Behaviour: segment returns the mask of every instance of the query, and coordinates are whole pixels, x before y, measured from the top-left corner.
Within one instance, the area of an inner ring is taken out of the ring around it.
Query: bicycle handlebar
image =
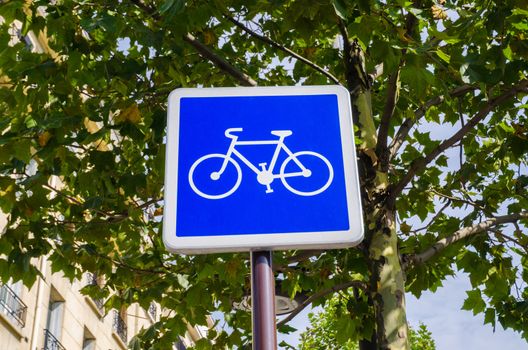
[[[235,132],[239,132],[243,131],[243,128],[230,128],[225,131],[225,136],[229,138],[230,138],[237,137],[231,134],[231,133]]]

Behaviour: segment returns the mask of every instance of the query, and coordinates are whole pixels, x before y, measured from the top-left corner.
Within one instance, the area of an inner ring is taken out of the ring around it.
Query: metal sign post
[[[275,309],[275,283],[272,268],[272,251],[251,251],[251,286],[252,296],[251,300],[252,308],[253,350],[277,350],[276,322]]]

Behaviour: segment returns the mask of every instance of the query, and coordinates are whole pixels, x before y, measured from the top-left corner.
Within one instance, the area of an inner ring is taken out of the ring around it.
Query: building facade
[[[97,300],[81,294],[80,290],[86,286],[100,283],[95,275],[86,273],[81,280],[77,280],[72,283],[60,273],[52,273],[51,266],[46,257],[42,257],[31,262],[39,269],[41,274],[31,288],[27,288],[20,282],[0,282],[0,350],[125,350],[131,339],[141,330],[150,326],[159,319],[161,311],[158,304],[152,303],[147,310],[142,309],[137,303],[121,310],[104,310],[104,300]],[[41,32],[38,36],[31,32],[24,36],[21,35],[21,23],[16,22],[12,24],[10,32],[13,43],[24,41],[29,48],[36,52],[48,52],[49,49]],[[189,326],[186,337],[173,345],[174,350],[183,350],[199,339],[206,336],[207,327],[195,328]],[[6,217],[0,211],[0,236],[6,225]],[[9,81],[3,80],[0,73],[0,87],[9,89]],[[0,24],[4,20],[0,16]]]
[[[103,302],[81,294],[79,290],[87,285],[96,283],[94,276],[87,273],[82,280],[71,282],[59,273],[53,273],[45,257],[41,257],[36,263],[42,275],[29,290],[21,282],[0,284],[0,350],[125,350],[132,337],[142,329],[148,327],[158,320],[160,315],[159,306],[153,302],[147,311],[136,304],[122,310],[104,310]],[[175,349],[181,350],[192,344],[190,336],[174,345]]]
[[[94,299],[81,293],[80,290],[86,286],[100,284],[98,278],[90,273],[85,273],[82,279],[71,282],[60,273],[52,273],[50,264],[45,256],[33,261],[34,265],[38,267],[41,274],[31,288],[24,287],[21,281],[15,282],[0,283],[0,350],[126,350],[131,339],[143,329],[147,328],[160,319],[161,313],[159,305],[153,302],[146,311],[136,303],[123,310],[104,310],[104,300]],[[193,328],[189,326],[186,336],[172,346],[174,350],[184,350],[195,341],[206,336],[207,327]],[[5,226],[5,216],[0,212],[0,233]]]

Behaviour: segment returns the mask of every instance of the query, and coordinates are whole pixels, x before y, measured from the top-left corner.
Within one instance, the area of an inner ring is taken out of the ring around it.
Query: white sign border
[[[364,233],[356,155],[353,132],[352,115],[348,90],[341,86],[335,85],[319,86],[254,87],[214,88],[182,88],[173,90],[169,96],[167,119],[167,139],[165,165],[165,179],[163,229],[163,241],[168,251],[177,253],[194,254],[267,250],[306,249],[328,249],[350,247],[358,244],[362,241]],[[323,231],[233,235],[180,237],[176,236],[176,227],[178,172],[179,123],[180,99],[186,97],[270,96],[293,96],[296,95],[337,95],[344,171],[348,213],[349,229],[342,231]]]

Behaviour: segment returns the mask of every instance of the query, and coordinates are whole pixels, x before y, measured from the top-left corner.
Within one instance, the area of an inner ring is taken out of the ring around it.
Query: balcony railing
[[[104,299],[98,298],[92,298],[92,300],[97,307],[101,314],[104,314]]]
[[[89,286],[99,286],[98,279],[97,275],[93,273],[87,273],[86,278],[86,285]],[[104,299],[100,298],[96,298],[90,297],[98,309],[101,314],[104,314]]]
[[[153,302],[151,302],[149,306],[148,312],[153,321],[156,321],[157,313],[157,305]]]
[[[114,315],[113,325],[113,329],[114,331],[125,344],[127,343],[127,326],[125,322],[120,315],[118,311],[115,310]]]
[[[66,350],[65,348],[55,336],[47,329],[44,330],[45,334],[45,339],[44,346],[43,350]]]
[[[1,284],[0,287],[0,312],[3,312],[10,319],[17,323],[21,327],[25,326],[26,315],[27,311],[27,307],[24,303],[13,290],[6,285]]]
[[[180,339],[178,342],[174,344],[175,346],[175,350],[186,350],[186,348],[184,344]]]
[[[98,282],[97,275],[93,273],[88,272],[87,274],[86,272],[86,285],[92,285],[97,286],[98,284]]]

